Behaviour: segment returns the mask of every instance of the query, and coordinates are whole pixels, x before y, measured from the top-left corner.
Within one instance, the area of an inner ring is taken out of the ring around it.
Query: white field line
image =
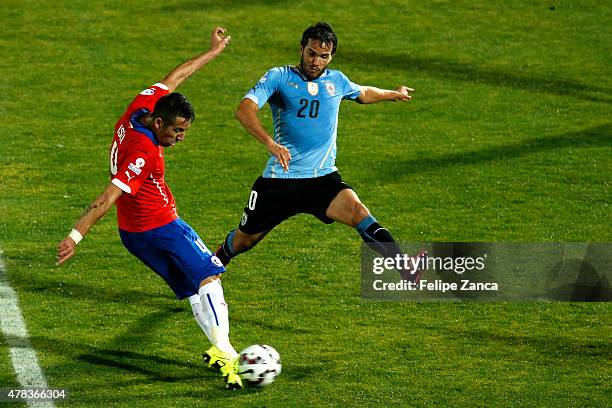
[[[48,388],[46,380],[38,363],[35,351],[32,347],[28,338],[28,334],[22,314],[18,304],[17,294],[12,288],[9,283],[4,263],[2,259],[2,253],[0,250],[0,326],[8,346],[10,355],[17,379],[23,388]],[[55,407],[53,401],[29,400],[26,402],[31,407]]]

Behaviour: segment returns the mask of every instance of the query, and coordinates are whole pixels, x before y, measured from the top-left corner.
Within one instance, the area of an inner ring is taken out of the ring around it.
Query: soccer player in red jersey
[[[178,216],[174,198],[164,179],[164,148],[170,147],[183,140],[195,117],[193,109],[186,97],[173,91],[188,78],[221,53],[230,41],[223,28],[217,26],[212,32],[210,50],[184,62],[173,70],[160,82],[143,91],[134,99],[116,125],[110,152],[110,165],[111,181],[77,221],[72,231],[58,244],[57,263],[63,263],[74,255],[76,246],[98,220],[106,214],[115,202],[117,206],[119,234],[125,247],[166,281],[178,299],[188,298],[197,322],[213,345],[203,356],[209,366],[219,368],[229,389],[242,388],[242,382],[236,371],[237,352],[230,343],[228,311],[219,277],[225,270],[223,264],[206,246],[194,230]]]

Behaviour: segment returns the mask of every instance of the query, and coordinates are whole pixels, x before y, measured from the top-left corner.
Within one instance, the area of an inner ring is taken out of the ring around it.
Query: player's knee
[[[199,286],[200,288],[205,285],[216,280],[220,279],[220,276],[218,275],[214,275],[206,278],[201,281]]]
[[[352,217],[353,225],[356,225],[369,215],[370,215],[370,213],[366,206],[361,202],[357,202],[354,204]]]

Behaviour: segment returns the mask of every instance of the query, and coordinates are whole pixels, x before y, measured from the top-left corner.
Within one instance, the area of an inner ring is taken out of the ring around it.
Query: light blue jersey
[[[344,99],[355,100],[361,93],[359,85],[352,82],[340,71],[326,69],[320,77],[312,81],[303,76],[297,68],[290,66],[271,68],[244,97],[256,103],[260,109],[268,102],[272,110],[274,125],[274,141],[290,150],[289,170],[285,172],[274,156],[270,156],[263,174],[264,178],[307,178],[320,177],[335,171],[337,125],[340,102]]]

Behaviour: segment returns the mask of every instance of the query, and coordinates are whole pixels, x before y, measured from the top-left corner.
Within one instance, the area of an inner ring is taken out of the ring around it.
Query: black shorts
[[[269,230],[288,218],[300,213],[312,214],[327,225],[335,222],[325,215],[327,208],[338,193],[344,189],[352,187],[343,181],[339,173],[335,172],[324,176],[315,178],[297,179],[258,178],[254,183],[239,226],[240,230],[248,234],[253,234]]]

